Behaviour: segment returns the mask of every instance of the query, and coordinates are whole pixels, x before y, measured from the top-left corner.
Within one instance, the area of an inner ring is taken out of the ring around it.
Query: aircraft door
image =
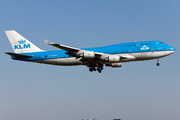
[[[154,48],[151,48],[151,52],[153,53],[154,52]]]
[[[130,48],[128,51],[129,54],[132,54],[132,50]]]
[[[41,60],[45,59],[44,58],[44,56],[41,56]]]
[[[136,45],[138,47],[140,47],[140,43],[137,42]]]
[[[137,42],[136,44],[137,48],[137,51],[140,51],[140,43]]]

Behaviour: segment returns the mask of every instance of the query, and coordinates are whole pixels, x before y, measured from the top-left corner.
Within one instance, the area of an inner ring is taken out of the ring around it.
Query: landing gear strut
[[[156,65],[159,66],[160,66],[159,59],[157,59],[157,61]]]

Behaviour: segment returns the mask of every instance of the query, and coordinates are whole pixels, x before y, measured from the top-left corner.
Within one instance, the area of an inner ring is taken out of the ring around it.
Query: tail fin
[[[34,52],[43,51],[25,38],[15,31],[13,30],[9,30],[11,31],[5,31],[6,34],[16,54],[17,53],[23,53]]]

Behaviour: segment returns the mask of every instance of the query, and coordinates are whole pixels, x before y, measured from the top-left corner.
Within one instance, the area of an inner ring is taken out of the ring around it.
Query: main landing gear
[[[89,70],[90,72],[95,71],[97,70],[100,74],[101,73],[103,69],[103,65],[98,65],[97,69],[96,66],[97,65],[91,65],[93,66],[89,66]]]
[[[160,66],[159,59],[157,59],[157,61],[156,65],[159,66]]]

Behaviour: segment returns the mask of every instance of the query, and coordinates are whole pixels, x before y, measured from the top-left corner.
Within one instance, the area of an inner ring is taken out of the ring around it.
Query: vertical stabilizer
[[[5,31],[6,34],[12,46],[14,51],[16,52],[14,53],[25,53],[32,52],[36,52],[43,51],[25,38],[15,31],[13,30],[9,30],[11,31]]]

